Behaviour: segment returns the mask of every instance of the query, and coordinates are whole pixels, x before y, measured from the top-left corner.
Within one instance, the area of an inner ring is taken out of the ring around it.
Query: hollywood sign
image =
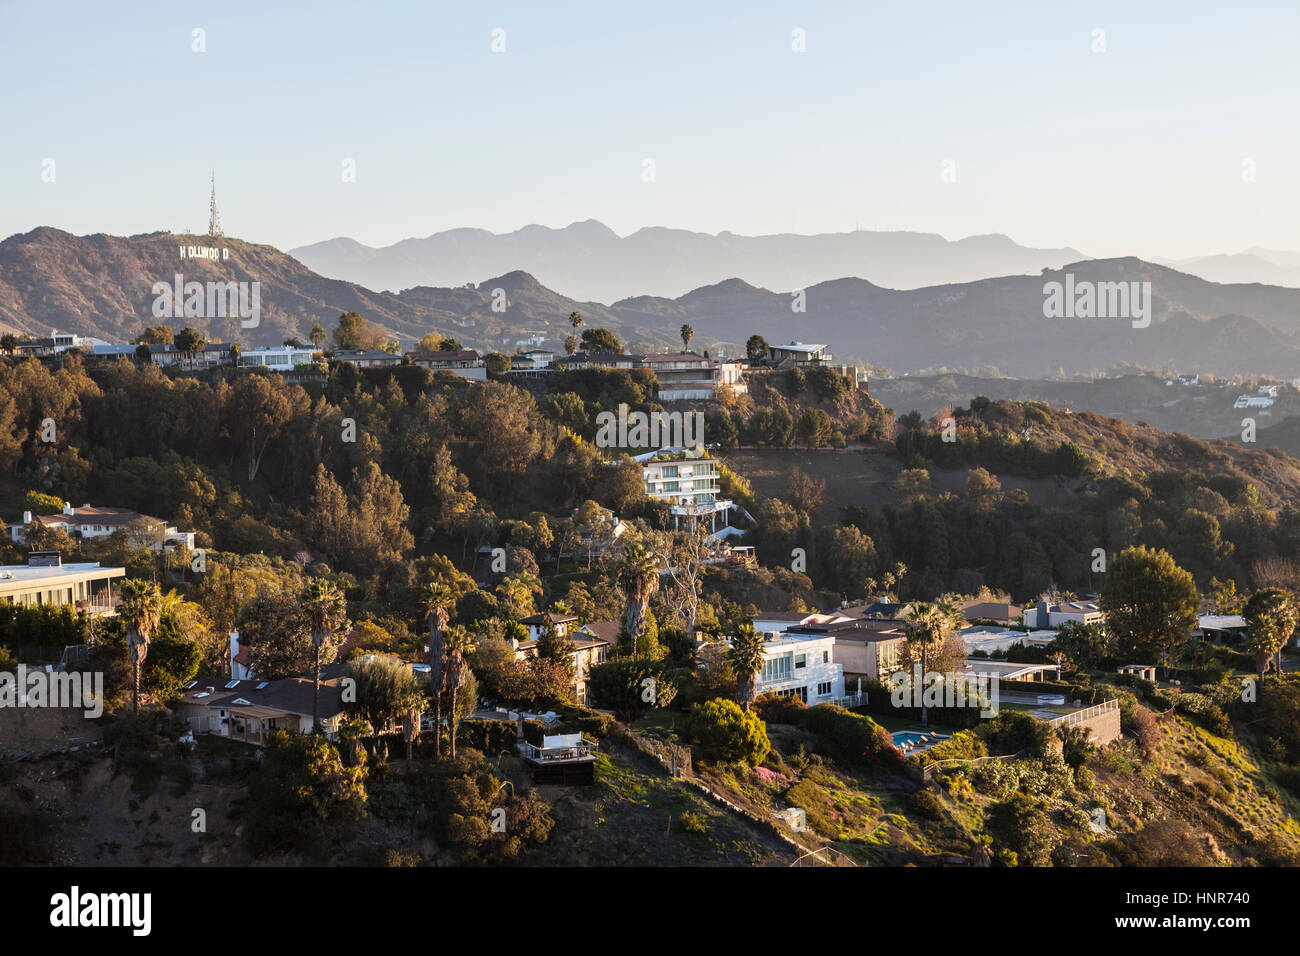
[[[181,259],[188,259],[229,260],[229,250],[221,247],[189,246],[178,246]]]

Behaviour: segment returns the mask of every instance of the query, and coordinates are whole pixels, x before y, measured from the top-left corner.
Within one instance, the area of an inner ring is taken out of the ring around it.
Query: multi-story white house
[[[719,462],[708,454],[701,445],[693,449],[667,448],[637,456],[635,460],[641,465],[645,492],[649,498],[670,503],[675,527],[679,527],[683,518],[689,521],[708,520],[711,532],[717,532],[728,527],[728,514],[733,505],[731,500],[721,498]]]
[[[843,702],[845,695],[844,668],[834,660],[835,640],[832,635],[788,635],[767,640],[764,645],[764,660],[759,676],[757,691],[759,696],[768,695],[795,697],[810,705]]]

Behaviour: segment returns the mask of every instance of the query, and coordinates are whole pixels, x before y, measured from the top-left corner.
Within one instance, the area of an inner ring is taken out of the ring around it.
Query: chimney
[[[525,740],[524,723],[524,717],[521,715],[516,718],[517,740],[521,742]]]
[[[24,511],[23,516],[22,523],[25,525],[31,524],[33,517],[31,511]]]
[[[229,633],[230,648],[229,653],[230,672],[232,679],[234,676],[235,659],[239,651],[239,635],[238,631],[232,629]]]
[[[1049,627],[1049,615],[1047,602],[1043,601],[1039,601],[1037,606],[1036,621],[1036,627],[1040,629],[1044,629]]]

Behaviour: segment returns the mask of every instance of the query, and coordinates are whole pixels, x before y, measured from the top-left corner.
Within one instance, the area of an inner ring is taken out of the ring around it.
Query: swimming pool
[[[892,734],[893,745],[899,749],[925,749],[943,740],[948,739],[948,735],[943,735],[936,732],[927,733],[908,731],[900,731]]]

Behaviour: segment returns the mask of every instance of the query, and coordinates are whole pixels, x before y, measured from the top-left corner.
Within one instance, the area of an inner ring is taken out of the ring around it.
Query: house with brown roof
[[[620,626],[617,622],[603,622],[575,627],[579,619],[570,615],[544,614],[525,618],[520,622],[529,627],[530,637],[527,641],[513,641],[517,660],[536,658],[539,652],[539,643],[549,620],[560,634],[568,638],[573,645],[572,661],[574,668],[573,694],[575,702],[586,705],[590,702],[588,685],[591,668],[607,660],[612,646],[617,642]]]
[[[406,357],[411,364],[427,368],[437,373],[446,372],[467,380],[487,381],[487,369],[478,352],[473,350],[438,351],[406,353]]]
[[[196,734],[213,734],[261,746],[270,732],[280,730],[295,733],[310,733],[313,728],[314,685],[312,681],[300,678],[266,681],[206,677],[193,680],[183,687],[178,708]],[[319,706],[322,728],[328,737],[335,738],[344,708],[340,698],[339,679],[321,681]]]

